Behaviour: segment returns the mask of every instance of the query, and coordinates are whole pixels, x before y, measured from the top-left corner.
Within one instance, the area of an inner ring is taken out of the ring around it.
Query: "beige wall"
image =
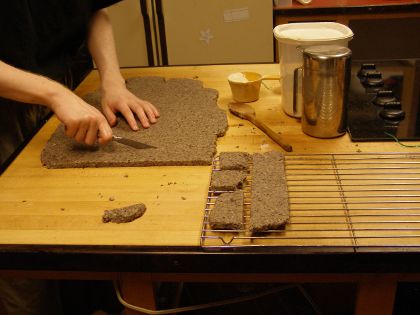
[[[270,62],[274,61],[273,40],[273,21],[272,0],[162,0],[165,28],[167,52],[169,65],[212,64],[245,63]],[[148,65],[147,51],[145,37],[145,33],[139,0],[124,0],[107,9],[113,25],[118,55],[121,67],[135,67]],[[154,54],[153,58],[156,65],[162,64],[162,55],[159,38],[151,33]],[[151,19],[156,21],[157,16],[152,13],[152,0],[147,0],[148,12]]]
[[[272,0],[173,0],[162,0],[163,9],[165,20],[165,30],[169,64],[175,65],[182,64],[206,64],[272,62],[274,58],[273,47],[273,21]]]
[[[140,7],[139,0],[124,0],[108,8],[108,13],[111,19],[113,26],[117,52],[121,67],[128,67],[147,66],[148,62],[143,21]]]

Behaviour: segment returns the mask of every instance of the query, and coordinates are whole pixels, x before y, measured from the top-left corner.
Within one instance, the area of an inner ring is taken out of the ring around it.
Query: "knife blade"
[[[137,149],[141,149],[156,148],[155,146],[150,145],[140,142],[130,139],[119,136],[113,135],[113,140],[119,143],[132,147]]]

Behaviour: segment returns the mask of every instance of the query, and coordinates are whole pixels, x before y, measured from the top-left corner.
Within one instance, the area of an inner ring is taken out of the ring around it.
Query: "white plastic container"
[[[301,117],[302,113],[302,109],[299,104],[303,103],[299,100],[294,100],[294,88],[297,88],[296,94],[298,98],[302,97],[301,90],[301,86],[297,83],[301,80],[295,76],[295,70],[301,67],[303,58],[302,53],[303,48],[314,45],[328,45],[330,44],[344,46],[348,46],[348,42],[353,38],[353,32],[345,25],[333,22],[307,22],[303,23],[296,23],[284,24],[276,26],[273,31],[275,37],[278,41],[279,60],[280,68],[280,75],[282,79],[281,89],[282,97],[282,109],[289,115],[295,117]]]

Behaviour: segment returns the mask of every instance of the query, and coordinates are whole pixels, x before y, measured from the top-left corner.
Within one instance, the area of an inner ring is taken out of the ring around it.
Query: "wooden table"
[[[298,246],[263,250],[204,251],[200,246],[204,211],[211,172],[211,166],[184,167],[105,168],[49,170],[40,164],[40,153],[59,121],[53,116],[0,177],[0,268],[3,274],[13,276],[29,276],[45,278],[120,279],[124,297],[128,302],[154,308],[152,284],[157,281],[329,282],[358,282],[359,288],[355,314],[391,314],[397,281],[419,281],[420,256],[416,248],[396,249],[392,251],[373,250],[357,252],[348,248],[326,248],[313,246],[307,249]],[[352,143],[348,136],[327,140],[313,138],[303,134],[298,120],[285,115],[280,106],[279,82],[267,81],[261,90],[260,99],[253,104],[258,116],[275,130],[282,133],[293,146],[294,154],[323,153],[410,152],[419,150],[402,147],[395,142],[375,143]],[[219,106],[225,111],[231,98],[227,77],[230,73],[245,70],[274,75],[280,71],[277,63],[256,65],[230,65],[123,69],[124,77],[153,75],[170,78],[181,77],[202,80],[205,87],[217,89],[219,93]],[[218,152],[227,151],[261,152],[282,149],[249,123],[227,113],[230,128],[224,137],[219,139],[217,145]],[[132,204],[144,201],[148,210],[142,218],[129,224],[102,224],[101,219],[103,210]],[[94,70],[75,91],[81,95],[98,88],[98,74]]]

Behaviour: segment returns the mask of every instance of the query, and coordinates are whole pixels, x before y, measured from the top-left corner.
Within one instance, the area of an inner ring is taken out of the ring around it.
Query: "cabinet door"
[[[139,0],[124,0],[109,7],[108,11],[113,27],[117,53],[121,67],[130,67],[147,66],[149,65],[148,58],[144,23]]]
[[[273,11],[272,0],[162,0],[162,6],[168,63],[170,65],[248,63],[273,62],[274,58],[273,45]]]

